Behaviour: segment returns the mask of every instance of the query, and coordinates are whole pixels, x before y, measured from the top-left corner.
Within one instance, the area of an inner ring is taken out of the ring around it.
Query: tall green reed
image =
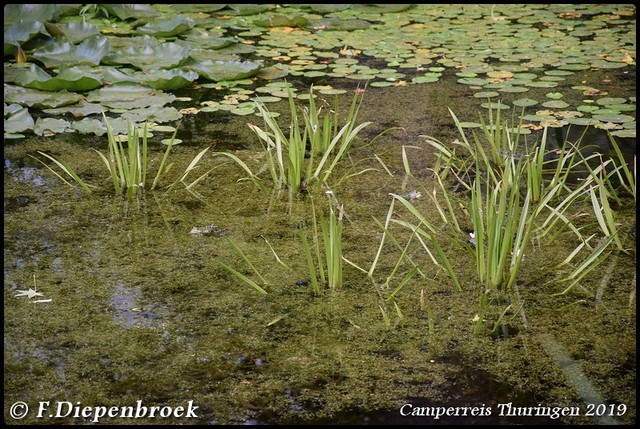
[[[313,250],[310,244],[304,226],[300,230],[301,240],[314,292],[318,296],[321,292],[321,285],[325,284],[331,290],[339,289],[343,283],[343,264],[342,239],[343,219],[344,213],[342,205],[336,205],[329,198],[328,217],[324,215],[322,211],[317,211],[313,196],[311,196],[313,239]]]
[[[146,122],[141,129],[129,121],[127,129],[126,144],[116,137],[104,113],[103,118],[107,131],[108,146],[106,154],[94,149],[107,168],[116,195],[126,195],[130,200],[141,190],[147,188],[148,164],[148,133]],[[173,190],[181,182],[189,191],[213,170],[209,170],[190,183],[187,183],[186,178],[195,168],[209,148],[205,148],[196,155],[184,171],[180,174],[176,180],[166,187],[167,191]],[[52,161],[68,176],[84,190],[90,193],[95,186],[86,184],[68,163],[43,152],[37,152]],[[166,164],[177,134],[177,128],[168,144],[158,170],[150,187],[151,191],[157,187],[160,179],[166,175],[174,164]],[[71,183],[41,160],[36,158],[68,185],[73,186]]]
[[[606,163],[590,169],[590,175],[576,185],[570,183],[572,170],[579,166],[589,166],[596,155],[581,156],[577,146],[566,142],[553,160],[548,159],[546,145],[547,131],[542,132],[542,142],[530,149],[526,141],[520,142],[521,119],[512,118],[512,126],[500,117],[499,109],[495,115],[489,114],[488,122],[481,120],[481,133],[472,132],[472,138],[468,139],[457,117],[450,111],[461,138],[455,141],[453,149],[428,136],[426,141],[436,149],[437,159],[434,173],[441,195],[446,202],[445,209],[438,204],[434,194],[433,200],[445,224],[443,229],[420,213],[411,203],[398,196],[393,197],[402,203],[427,230],[437,259],[446,266],[451,280],[457,279],[452,266],[441,248],[436,247],[433,238],[439,236],[448,238],[453,243],[470,251],[474,258],[476,275],[487,291],[510,291],[515,285],[531,243],[547,238],[549,242],[555,240],[563,230],[571,230],[581,243],[569,259],[573,258],[582,248],[594,250],[588,244],[588,239],[574,222],[577,218],[587,216],[583,208],[585,199],[590,198],[599,224],[606,237],[610,237],[609,243],[616,240],[615,225],[608,202],[608,194],[605,179],[616,172],[630,183],[631,174],[620,167],[605,175]],[[462,212],[470,214],[473,231],[470,242],[460,238],[460,224],[465,223],[453,209],[451,192],[442,185],[445,178],[453,179],[471,196],[469,209]],[[594,257],[585,259],[565,280],[581,279],[600,259]],[[606,244],[598,247],[597,256],[605,256]],[[410,222],[398,222],[413,230],[414,224]]]
[[[356,123],[365,92],[358,91],[354,96],[344,122],[340,119],[338,97],[332,108],[317,106],[313,86],[309,90],[308,106],[297,107],[292,89],[287,87],[290,118],[290,122],[285,131],[264,104],[259,101],[255,102],[264,123],[264,127],[248,124],[259,140],[266,156],[266,168],[271,179],[272,187],[277,190],[287,188],[291,197],[303,190],[319,190],[326,186],[330,178],[334,176],[341,161],[345,159],[360,132],[372,122]],[[234,155],[225,153],[216,154],[229,157],[246,171],[250,180],[262,190],[266,189],[260,178],[244,162]],[[337,180],[340,184],[345,178],[352,177],[375,169],[366,168],[354,173],[350,170]],[[392,129],[387,129],[380,133],[369,144],[386,132]]]

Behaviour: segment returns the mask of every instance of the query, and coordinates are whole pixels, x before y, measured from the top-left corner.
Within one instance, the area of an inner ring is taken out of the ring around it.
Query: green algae
[[[607,402],[627,404],[629,411],[615,420],[626,424],[635,421],[635,256],[620,253],[569,296],[551,297],[561,289],[554,268],[574,245],[558,239],[553,246],[532,250],[518,283],[525,313],[509,314],[504,328],[484,337],[472,333],[481,286],[474,276],[468,254],[448,248],[464,289],[458,292],[444,272],[433,264],[417,243],[408,253],[427,276],[413,278],[396,297],[402,318],[387,297],[403,276],[393,279],[390,290],[378,288],[392,271],[401,251],[387,243],[372,279],[346,264],[343,288],[314,297],[297,228],[311,219],[308,196],[290,201],[264,194],[242,178],[244,173],[232,163],[224,163],[195,188],[195,192],[148,192],[131,203],[106,193],[91,195],[62,185],[38,164],[29,164],[27,154],[46,149],[69,160],[80,175],[108,185],[88,144],[67,143],[61,137],[33,139],[5,146],[5,214],[5,405],[24,400],[33,408],[40,400],[81,402],[85,405],[124,406],[142,399],[146,404],[178,406],[189,400],[200,406],[197,419],[147,419],[144,423],[240,423],[254,420],[272,423],[302,423],[343,420],[349,412],[368,415],[381,411],[398,418],[400,406],[413,399],[427,405],[491,406],[512,401],[521,406],[586,406],[540,338],[551,335],[563,346]],[[388,193],[406,194],[416,189],[426,196],[435,186],[430,170],[436,158],[418,136],[425,133],[447,142],[456,138],[447,107],[466,120],[477,120],[479,100],[465,94],[465,86],[445,86],[437,90],[427,87],[369,89],[359,116],[374,123],[352,151],[353,162],[379,154],[395,175],[375,171],[345,181],[333,190],[345,207],[344,256],[368,270],[383,232],[372,218],[384,221],[391,199]],[[177,165],[185,164],[206,144],[233,151],[254,167],[261,165],[258,143],[242,118],[224,116],[224,120],[193,119],[182,124],[185,142],[171,153]],[[239,268],[244,262],[222,237],[228,237],[239,245],[268,281],[266,296],[260,295],[217,266],[214,258]],[[29,288],[35,273],[39,290],[54,301],[36,304],[14,296],[15,290]],[[634,211],[621,209],[626,242],[635,244]],[[190,236],[191,227],[214,224],[224,230],[224,236]],[[423,145],[423,150],[410,151],[409,162],[413,177],[404,177],[401,145]],[[415,206],[431,220],[440,216],[426,197],[416,201]],[[404,129],[384,135],[374,146],[366,146],[366,139],[391,126]],[[492,301],[485,317],[495,321],[506,305]],[[598,420],[584,416],[564,419],[563,423],[593,423]],[[202,172],[221,163],[211,156],[203,160]],[[266,239],[290,269],[276,263]],[[158,145],[150,160],[159,163],[164,146]],[[409,234],[399,228],[393,232],[404,244]],[[19,423],[43,423],[31,414]],[[87,422],[66,417],[55,423]],[[372,158],[361,166],[380,167]],[[117,417],[108,423],[132,423]],[[531,422],[520,417],[508,423]],[[390,316],[386,324],[380,307]]]

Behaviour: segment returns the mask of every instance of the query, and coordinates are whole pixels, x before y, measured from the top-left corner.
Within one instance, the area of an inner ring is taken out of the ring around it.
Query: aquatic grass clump
[[[256,100],[256,104],[264,123],[264,127],[252,124],[247,124],[259,139],[265,154],[266,162],[265,168],[269,173],[273,188],[277,190],[288,188],[290,196],[298,194],[302,190],[321,190],[335,173],[339,164],[348,154],[359,133],[372,122],[356,124],[359,111],[364,95],[364,91],[357,91],[352,100],[344,125],[340,126],[339,109],[337,98],[333,109],[326,110],[316,105],[313,87],[309,88],[309,105],[301,109],[296,105],[292,89],[287,87],[288,99],[291,121],[286,132],[262,102]],[[260,178],[248,167],[246,163],[233,154],[221,152],[215,154],[229,157],[247,172],[249,180],[262,190],[266,190]],[[350,169],[337,183],[341,183],[345,178],[352,177],[376,169],[366,168],[353,174]],[[394,128],[390,128],[378,134],[369,144],[382,135]],[[298,115],[302,111],[302,120]]]
[[[103,114],[104,120],[107,130],[108,150],[106,155],[94,149],[98,154],[108,170],[116,195],[126,194],[129,199],[133,198],[139,190],[144,190],[147,183],[148,163],[148,140],[147,125],[146,122],[141,130],[129,121],[126,139],[126,144],[116,137],[107,119]],[[181,182],[189,191],[213,170],[206,172],[190,183],[186,183],[186,178],[190,172],[194,170],[201,159],[209,148],[205,148],[196,155],[184,171],[180,174],[176,180],[166,187],[167,191],[173,190]],[[68,163],[38,150],[39,154],[51,160],[68,176],[85,191],[90,192],[96,186],[87,184],[73,169]],[[149,189],[154,190],[157,186],[160,179],[165,176],[172,167],[173,163],[165,164],[174,144],[177,128],[168,144],[158,170]],[[70,186],[74,185],[41,160],[36,158],[65,183]]]
[[[344,210],[343,205],[335,206],[329,197],[329,217],[324,216],[321,212],[316,214],[316,207],[312,196],[311,198],[314,253],[312,250],[304,228],[300,229],[301,241],[306,258],[313,289],[316,295],[321,294],[321,283],[326,285],[331,290],[335,290],[341,287],[343,283],[343,269],[342,234]],[[331,191],[327,191],[327,196],[331,196]],[[312,260],[315,253],[316,261]],[[320,223],[321,235],[318,227]],[[316,271],[316,262],[318,266]]]
[[[304,226],[299,228],[300,241],[305,258],[314,295],[320,296],[324,287],[334,291],[343,286],[343,268],[342,237],[343,219],[344,213],[342,204],[337,206],[329,198],[328,216],[316,211],[316,206],[311,196],[311,205],[312,209],[311,222],[313,235],[311,241]],[[252,262],[235,242],[225,237],[226,241],[230,244],[243,261],[242,270],[253,272],[254,278],[249,277],[230,265],[217,259],[212,261],[242,282],[262,294],[267,295],[266,286],[270,284]],[[269,242],[265,239],[277,262],[289,271],[292,271],[290,267],[282,262]],[[259,281],[253,279],[257,277]]]
[[[508,127],[506,122],[493,122],[490,115],[489,124],[481,123],[483,142],[475,132],[472,140],[468,140],[457,117],[451,112],[461,137],[453,143],[462,148],[468,157],[464,158],[435,139],[426,139],[436,149],[437,159],[434,175],[436,179],[432,199],[442,222],[424,215],[409,201],[402,196],[392,194],[394,199],[390,207],[381,244],[387,235],[389,222],[400,224],[411,231],[410,241],[414,236],[426,238],[422,245],[436,265],[443,266],[450,279],[460,288],[460,280],[451,263],[457,250],[464,249],[472,254],[477,278],[483,286],[475,331],[486,332],[483,326],[490,293],[502,303],[504,294],[515,293],[515,301],[507,306],[493,328],[492,333],[508,312],[522,312],[522,303],[518,297],[517,282],[527,254],[535,241],[540,246],[554,241],[566,230],[578,237],[579,244],[562,263],[548,269],[555,270],[571,266],[572,261],[585,251],[590,253],[577,263],[559,282],[569,284],[560,294],[566,294],[599,265],[611,252],[608,248],[612,242],[622,249],[610,200],[613,196],[610,180],[613,176],[625,179],[629,190],[636,177],[619,165],[611,169],[612,160],[602,161],[594,167],[590,166],[599,154],[582,157],[576,145],[565,142],[559,156],[553,159],[554,166],[545,157],[546,129],[539,145],[518,150],[519,124],[515,129]],[[589,202],[595,212],[595,224],[599,226],[602,236],[595,248],[588,244],[597,234],[586,237],[583,230],[590,224],[580,225],[574,222],[589,215]],[[466,202],[453,194],[444,184],[446,178],[452,178],[464,188],[469,198]],[[391,218],[395,200],[402,204],[417,222]],[[576,183],[570,182],[571,172],[579,166],[586,169],[589,174]],[[466,225],[470,220],[473,230],[466,239],[460,225]],[[467,208],[454,211],[453,197]],[[446,241],[453,245],[445,250],[438,242]],[[444,198],[445,204],[439,204],[436,192]],[[461,213],[468,215],[469,219],[459,218]]]

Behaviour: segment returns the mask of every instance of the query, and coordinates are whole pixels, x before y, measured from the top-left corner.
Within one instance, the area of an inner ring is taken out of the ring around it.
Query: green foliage
[[[288,87],[289,108],[291,115],[291,121],[286,134],[282,129],[274,117],[261,102],[255,102],[265,124],[264,129],[252,124],[248,124],[259,138],[266,155],[266,166],[275,189],[288,188],[291,195],[297,194],[304,188],[315,187],[319,189],[324,186],[337,168],[338,164],[347,154],[360,131],[372,123],[366,122],[355,126],[363,95],[354,97],[344,126],[339,127],[338,106],[336,101],[333,112],[325,112],[315,105],[313,87],[309,91],[309,107],[304,108],[303,120],[299,120],[299,110],[295,103],[292,90]],[[257,185],[257,176],[251,172],[244,162],[234,159],[249,174],[249,178]],[[310,157],[305,157],[308,151]]]
[[[600,154],[583,157],[577,147],[566,142],[552,167],[546,159],[546,129],[539,145],[531,149],[525,144],[524,150],[518,147],[519,125],[512,129],[506,121],[502,122],[498,108],[495,118],[490,114],[488,124],[481,120],[481,137],[474,132],[469,141],[457,117],[451,113],[460,134],[460,140],[454,143],[469,157],[463,157],[435,139],[427,138],[427,142],[436,149],[437,160],[434,172],[445,206],[439,204],[435,188],[432,199],[446,228],[427,218],[402,196],[393,195],[416,219],[417,223],[392,219],[393,203],[390,208],[382,241],[386,236],[389,222],[395,222],[411,230],[410,242],[415,234],[427,238],[429,246],[422,244],[430,256],[443,266],[452,281],[461,288],[447,251],[439,244],[439,240],[446,240],[454,245],[452,249],[461,248],[470,251],[474,257],[476,276],[485,289],[480,301],[481,306],[476,322],[476,332],[486,332],[482,326],[487,306],[487,294],[494,293],[498,296],[513,291],[530,245],[534,240],[540,243],[545,239],[550,243],[565,230],[571,231],[580,243],[558,268],[566,265],[586,250],[590,252],[561,282],[571,283],[561,294],[567,293],[611,253],[606,248],[614,242],[619,250],[623,250],[610,200],[617,197],[610,179],[615,176],[621,183],[624,190],[635,190],[635,179],[624,162],[611,168],[615,160],[600,161],[595,167],[591,166]],[[468,242],[460,238],[463,221],[453,208],[451,192],[442,184],[446,177],[455,179],[470,195],[469,213],[473,231]],[[603,236],[595,250],[588,244],[592,237],[586,237],[573,221],[588,214],[583,211],[587,197],[593,208],[596,222]],[[579,167],[589,173],[578,185],[569,183],[570,175]],[[507,307],[496,324],[500,321],[511,307]],[[618,159],[623,158],[617,149]]]
[[[126,194],[129,199],[133,198],[139,190],[144,190],[147,183],[148,157],[147,125],[145,124],[141,130],[133,124],[129,122],[126,141],[126,145],[115,136],[107,118],[103,114],[105,124],[107,128],[108,146],[107,154],[96,151],[108,170],[116,195]],[[170,192],[180,183],[184,184],[186,189],[190,190],[213,170],[208,171],[189,184],[186,180],[188,174],[195,169],[197,165],[209,148],[205,149],[198,153],[184,171],[165,189]],[[82,180],[69,164],[48,154],[39,151],[39,153],[52,161],[68,176],[85,191],[90,192],[92,187]],[[171,168],[173,164],[165,165],[172,148],[177,129],[170,140],[150,189],[155,189],[159,181]],[[43,164],[66,184],[72,186],[74,185],[42,161],[38,159]]]

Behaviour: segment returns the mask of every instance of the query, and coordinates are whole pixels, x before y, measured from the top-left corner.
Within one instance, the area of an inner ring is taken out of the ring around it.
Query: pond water
[[[146,191],[132,200],[113,196],[102,162],[93,149],[106,152],[106,138],[62,135],[5,141],[4,196],[4,358],[5,421],[23,424],[86,424],[97,421],[95,411],[78,411],[85,407],[197,407],[193,416],[177,415],[131,419],[117,414],[100,422],[162,424],[633,424],[636,418],[635,199],[627,197],[614,207],[626,252],[615,250],[573,289],[563,296],[565,270],[556,268],[578,244],[570,231],[560,231],[554,243],[535,243],[516,282],[520,311],[508,311],[506,302],[490,302],[486,315],[488,327],[499,320],[495,332],[474,333],[483,285],[478,281],[470,254],[450,244],[444,247],[462,283],[459,291],[442,267],[436,266],[420,244],[412,241],[405,252],[425,275],[411,277],[394,299],[388,298],[412,267],[407,261],[395,266],[412,234],[396,224],[390,228],[399,245],[386,241],[372,276],[366,275],[376,256],[392,194],[414,196],[413,205],[430,221],[441,217],[428,196],[437,184],[432,171],[436,157],[423,135],[448,143],[459,137],[448,108],[464,121],[477,121],[481,102],[451,76],[437,85],[367,88],[358,120],[370,121],[337,171],[337,177],[368,168],[376,170],[329,183],[332,194],[313,190],[294,197],[257,190],[239,166],[210,152],[223,151],[235,154],[257,170],[265,161],[258,139],[246,123],[262,121],[219,112],[184,117],[177,136],[185,142],[171,150],[174,172],[186,167],[200,150],[212,147],[198,167],[199,173],[216,168],[192,190]],[[299,231],[304,226],[312,238],[312,197],[317,210],[325,209],[328,194],[344,205],[343,254],[353,265],[345,263],[342,287],[315,296]],[[92,194],[67,186],[33,158],[41,150],[66,159],[84,179],[100,188]],[[568,89],[589,73],[591,79],[611,79],[610,96],[635,92],[635,67],[632,76],[622,71],[581,71],[564,83]],[[238,246],[264,278],[264,296],[219,265],[221,261],[257,281],[257,276],[233,245]],[[583,150],[612,153],[607,135],[587,130]],[[635,139],[618,138],[627,162],[634,167]],[[166,147],[152,144],[149,169],[155,174]],[[575,138],[576,128],[555,130],[549,144]],[[339,82],[329,79],[307,80],[291,80],[297,88]],[[337,96],[346,110],[358,82],[341,83],[350,93]],[[16,421],[12,405],[22,401],[31,409],[25,418]],[[586,231],[594,230],[595,217],[584,215],[573,222]],[[285,101],[268,107],[283,114],[277,122],[288,125]],[[404,174],[403,145],[412,175]],[[539,132],[526,137],[531,146],[540,140]],[[409,219],[398,204],[394,215]],[[541,88],[530,97],[543,96],[549,90]],[[197,89],[179,94],[196,98]],[[389,167],[384,172],[374,153]],[[593,211],[587,198],[583,212]],[[190,233],[212,225],[204,234]],[[377,134],[394,127],[369,145]],[[462,194],[460,207],[469,203]]]

